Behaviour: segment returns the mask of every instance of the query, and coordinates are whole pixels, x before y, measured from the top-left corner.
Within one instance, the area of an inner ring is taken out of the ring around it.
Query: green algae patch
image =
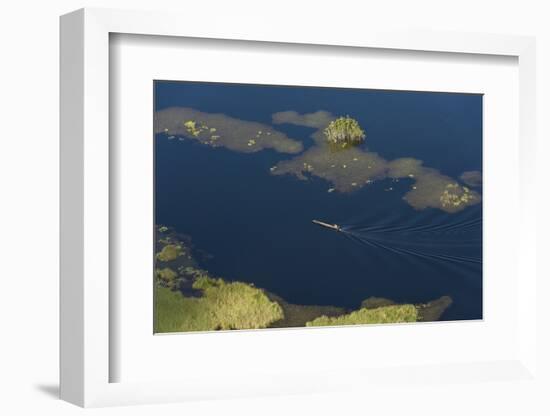
[[[162,249],[156,256],[157,260],[164,262],[168,262],[174,260],[183,254],[183,249],[181,245],[177,244],[166,244]]]
[[[270,301],[263,291],[245,283],[239,282],[226,282],[221,279],[216,279],[203,275],[198,278],[192,286],[196,289],[202,291],[202,297],[190,297],[163,287],[157,287],[156,310],[156,332],[176,332],[266,328],[271,323],[283,318],[283,311],[279,304]]]
[[[164,133],[170,136],[177,136],[181,139],[190,139],[211,147],[223,147],[233,151],[245,153],[252,153],[267,149],[271,149],[281,153],[295,154],[301,152],[303,148],[301,141],[291,139],[283,133],[276,130],[270,126],[261,123],[237,119],[223,114],[207,113],[184,107],[173,107],[155,112],[155,133]]]
[[[307,323],[306,326],[329,326],[348,325],[371,324],[400,323],[416,322],[418,317],[418,309],[413,305],[397,305],[380,307],[373,309],[363,308],[345,315],[333,317],[322,316],[314,320]]]

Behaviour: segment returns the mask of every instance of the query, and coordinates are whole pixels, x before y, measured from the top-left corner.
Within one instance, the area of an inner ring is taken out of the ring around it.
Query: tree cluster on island
[[[330,122],[328,126],[324,130],[324,134],[330,144],[340,145],[344,147],[361,143],[363,142],[366,136],[364,131],[356,120],[348,116],[340,117]]]

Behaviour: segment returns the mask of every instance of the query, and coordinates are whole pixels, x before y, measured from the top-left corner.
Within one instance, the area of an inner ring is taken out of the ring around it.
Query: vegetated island
[[[450,297],[444,296],[426,304],[398,304],[388,299],[371,297],[362,302],[357,311],[335,306],[305,305],[290,304],[280,297],[252,284],[238,281],[227,281],[222,278],[211,276],[208,271],[199,268],[194,254],[195,250],[189,237],[180,235],[165,226],[156,226],[155,287],[155,333],[246,329],[367,324],[401,323],[438,320],[452,302]]]
[[[356,120],[348,116],[344,117],[340,117],[331,121],[323,131],[328,143],[344,148],[362,143],[365,139],[366,136],[364,131]]]

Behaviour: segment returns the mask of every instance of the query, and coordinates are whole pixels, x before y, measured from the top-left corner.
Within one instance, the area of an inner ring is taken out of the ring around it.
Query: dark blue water
[[[403,250],[444,254],[461,258],[481,258],[481,246],[455,244],[473,233],[479,236],[481,227],[471,227],[463,234],[460,226],[451,226],[481,218],[481,204],[451,215],[437,209],[415,210],[401,199],[411,184],[407,179],[391,184],[395,191],[385,192],[390,180],[381,181],[350,194],[327,193],[327,182],[314,178],[304,183],[291,176],[272,176],[268,169],[282,159],[293,157],[272,151],[244,154],[198,144],[191,141],[169,140],[161,133],[155,139],[156,223],[173,227],[179,232],[191,236],[195,246],[214,256],[202,267],[225,279],[251,282],[281,296],[291,303],[333,305],[356,308],[369,296],[385,297],[400,302],[426,302],[444,295],[452,296],[453,304],[445,313],[443,319],[478,319],[482,317],[482,277],[480,264],[425,256],[407,255]],[[271,124],[271,114],[289,109],[302,113],[325,110],[337,115],[349,115],[357,119],[367,134],[366,147],[385,158],[412,157],[423,160],[426,165],[456,179],[463,171],[482,169],[482,99],[480,95],[315,88],[169,82],[155,82],[155,105],[157,110],[174,106],[190,107],[204,112],[221,113],[240,119]],[[429,234],[420,238],[398,232],[376,237],[387,241],[405,240],[398,253],[314,226],[310,221],[315,218],[346,225],[360,234],[370,227],[382,224],[388,227],[450,227],[451,232]],[[276,125],[278,129],[309,146],[314,129],[289,125]],[[431,243],[437,250],[426,249]]]

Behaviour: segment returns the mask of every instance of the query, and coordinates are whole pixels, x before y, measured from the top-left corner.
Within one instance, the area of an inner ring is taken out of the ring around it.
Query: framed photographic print
[[[84,407],[218,398],[376,389],[399,380],[402,389],[414,383],[429,393],[431,384],[532,381],[535,369],[536,321],[533,217],[527,214],[532,203],[534,88],[534,40],[529,38],[499,35],[366,31],[359,36],[343,30],[327,38],[321,29],[304,33],[292,25],[283,34],[275,25],[250,23],[244,35],[234,33],[228,21],[206,27],[173,14],[86,9],[61,17],[61,251],[61,397]]]

